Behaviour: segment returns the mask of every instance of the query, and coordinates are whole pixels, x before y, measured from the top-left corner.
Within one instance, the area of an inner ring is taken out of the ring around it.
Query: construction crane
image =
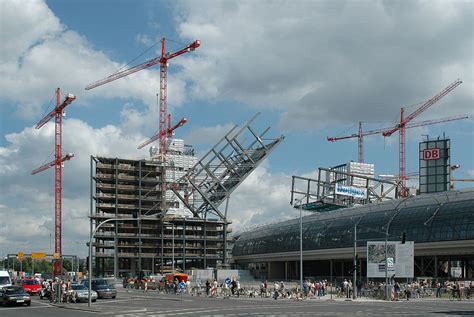
[[[399,156],[399,176],[403,186],[405,189],[406,181],[406,130],[408,123],[425,111],[434,104],[453,90],[462,83],[463,80],[457,79],[439,93],[427,101],[421,106],[412,113],[406,117],[404,117],[404,109],[402,106],[400,113],[400,121],[398,125],[393,128],[385,132],[383,132],[383,136],[386,137],[390,136],[397,131],[399,131],[399,147],[400,151]],[[407,193],[403,194],[401,194],[405,197]]]
[[[158,139],[160,138],[162,133],[166,133],[166,136],[170,138],[174,135],[174,131],[178,128],[182,126],[187,122],[187,118],[183,117],[175,126],[171,127],[171,116],[172,115],[168,114],[168,127],[166,131],[167,132],[161,131],[159,132],[152,137],[148,140],[140,144],[137,148],[140,149],[152,143]]]
[[[363,137],[370,135],[378,134],[382,134],[393,129],[394,127],[387,128],[383,128],[362,132],[362,122],[359,122],[359,126],[358,133],[354,133],[346,136],[336,137],[327,137],[327,141],[334,142],[347,139],[356,138],[358,139],[358,150],[359,162],[362,163],[364,162],[363,141]],[[461,116],[456,116],[439,119],[431,120],[427,120],[418,122],[414,122],[406,126],[406,128],[413,128],[422,126],[435,124],[464,119],[470,118],[468,115],[459,115]]]
[[[159,99],[159,133],[149,140],[139,145],[139,149],[159,138],[159,156],[161,160],[163,168],[162,171],[161,200],[163,213],[166,209],[166,141],[168,134],[168,129],[166,124],[167,114],[167,84],[168,62],[172,59],[188,52],[193,51],[201,45],[200,41],[196,40],[185,47],[175,52],[171,53],[166,53],[166,39],[162,37],[161,41],[162,47],[160,56],[140,64],[118,72],[98,81],[86,86],[85,90],[89,90],[145,69],[160,64],[160,94]],[[188,120],[184,117],[175,127],[181,126]]]
[[[62,156],[62,118],[64,115],[64,109],[77,98],[73,95],[69,93],[61,104],[60,101],[60,88],[57,88],[56,93],[56,107],[37,124],[35,128],[39,129],[52,119],[54,116],[55,120],[55,159],[52,161],[36,169],[31,172],[32,175],[36,174],[55,166],[55,246],[55,258],[53,274],[55,276],[61,275],[62,271],[61,254],[62,256],[62,170],[63,162],[70,160],[74,157],[74,153],[68,153],[64,156]]]

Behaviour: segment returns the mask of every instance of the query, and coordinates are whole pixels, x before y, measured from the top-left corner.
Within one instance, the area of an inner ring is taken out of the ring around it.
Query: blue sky
[[[0,153],[1,175],[0,216],[17,215],[11,222],[0,224],[0,253],[14,252],[36,241],[38,248],[48,248],[53,216],[53,173],[49,171],[33,177],[28,172],[52,158],[53,145],[52,124],[38,131],[33,128],[47,110],[56,87],[60,86],[64,93],[75,93],[78,100],[68,107],[64,125],[64,152],[75,152],[75,159],[65,164],[64,177],[65,242],[69,242],[71,252],[82,252],[74,242],[83,241],[87,235],[88,193],[88,167],[90,155],[138,158],[147,157],[148,150],[136,150],[136,146],[159,129],[156,96],[158,90],[159,68],[148,69],[90,91],[83,90],[86,85],[109,75],[142,53],[162,37],[169,39],[169,50],[176,50],[198,38],[203,43],[197,50],[172,60],[169,69],[169,109],[175,121],[185,116],[190,121],[177,131],[177,136],[194,145],[200,153],[205,151],[234,124],[244,123],[258,111],[262,113],[256,126],[271,126],[271,136],[285,135],[286,139],[264,164],[236,192],[229,208],[236,228],[292,216],[293,212],[288,204],[291,175],[313,176],[317,167],[338,165],[357,158],[356,139],[331,143],[325,137],[356,133],[358,121],[364,121],[366,130],[395,125],[401,107],[406,106],[409,113],[459,77],[465,82],[421,115],[418,120],[436,119],[462,114],[473,115],[473,3],[468,1],[391,1],[159,1],[103,0],[37,1],[1,1],[0,122]],[[465,120],[407,130],[407,171],[418,171],[418,144],[424,135],[435,137],[445,134],[452,139],[452,161],[462,165],[455,178],[474,178],[473,118]],[[376,174],[396,174],[398,170],[398,133],[390,138],[372,136],[365,138],[365,161],[375,164]],[[134,62],[138,63],[159,55],[158,45]],[[18,230],[18,225],[29,229],[26,236]],[[472,187],[472,183],[458,183],[458,187]]]

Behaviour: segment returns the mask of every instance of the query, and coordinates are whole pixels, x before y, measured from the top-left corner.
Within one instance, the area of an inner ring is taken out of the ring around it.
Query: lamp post
[[[300,290],[303,290],[303,239],[302,220],[302,200],[308,196],[306,194],[305,196],[295,201],[298,203],[299,203],[300,219],[299,218],[300,222],[300,247]]]
[[[388,291],[389,291],[388,282],[388,253],[387,249],[388,243],[388,233],[391,221],[387,226],[386,232],[385,235],[385,288],[386,300],[389,300],[389,296]]]
[[[91,305],[91,291],[92,291],[91,287],[93,275],[92,266],[92,240],[96,233],[99,228],[103,225],[108,222],[117,221],[137,221],[140,219],[134,218],[111,218],[103,221],[98,225],[96,227],[92,233],[92,229],[90,233],[89,248],[89,253],[88,270],[89,274],[88,287],[88,307],[92,306]]]
[[[355,301],[357,294],[356,295],[357,286],[357,261],[357,224],[358,223],[354,224],[354,248],[353,253],[354,251],[353,258],[353,298]]]
[[[390,300],[389,294],[388,279],[388,253],[387,249],[388,245],[389,229],[391,224],[395,218],[398,214],[400,210],[399,208],[401,204],[405,202],[406,200],[410,198],[410,196],[408,196],[400,201],[395,207],[395,211],[394,214],[387,224],[385,235],[385,292],[386,300]]]

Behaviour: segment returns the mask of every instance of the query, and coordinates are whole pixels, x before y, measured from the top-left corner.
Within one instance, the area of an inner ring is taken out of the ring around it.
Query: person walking
[[[210,286],[210,282],[208,279],[205,284],[206,290],[206,295],[208,298],[210,294],[211,284]]]
[[[274,293],[273,297],[276,301],[278,299],[279,295],[279,285],[276,281],[274,284]]]
[[[235,279],[233,278],[231,282],[231,292],[233,296],[235,295],[235,291],[237,288],[237,283]]]
[[[211,292],[211,296],[213,297],[217,297],[218,284],[217,280],[214,280],[213,285]]]
[[[441,296],[441,284],[438,280],[436,283],[436,298],[440,298]]]

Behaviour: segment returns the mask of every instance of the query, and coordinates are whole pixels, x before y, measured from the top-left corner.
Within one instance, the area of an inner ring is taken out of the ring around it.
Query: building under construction
[[[113,275],[117,277],[129,275],[165,273],[177,270],[226,266],[228,261],[230,222],[227,218],[227,211],[230,195],[243,181],[270,153],[283,139],[283,136],[271,140],[265,136],[269,128],[258,134],[251,125],[256,116],[240,129],[236,125],[206,154],[198,161],[192,148],[184,145],[182,140],[168,139],[167,160],[166,167],[157,157],[155,148],[150,148],[150,159],[136,160],[91,156],[91,231],[106,219],[119,218],[125,219],[103,224],[97,231],[94,244],[95,256],[95,275]],[[225,211],[219,210],[219,206],[226,200]],[[162,199],[166,201],[166,210],[163,210]],[[162,188],[167,188],[166,194],[162,196]],[[165,179],[161,176],[166,168]]]

